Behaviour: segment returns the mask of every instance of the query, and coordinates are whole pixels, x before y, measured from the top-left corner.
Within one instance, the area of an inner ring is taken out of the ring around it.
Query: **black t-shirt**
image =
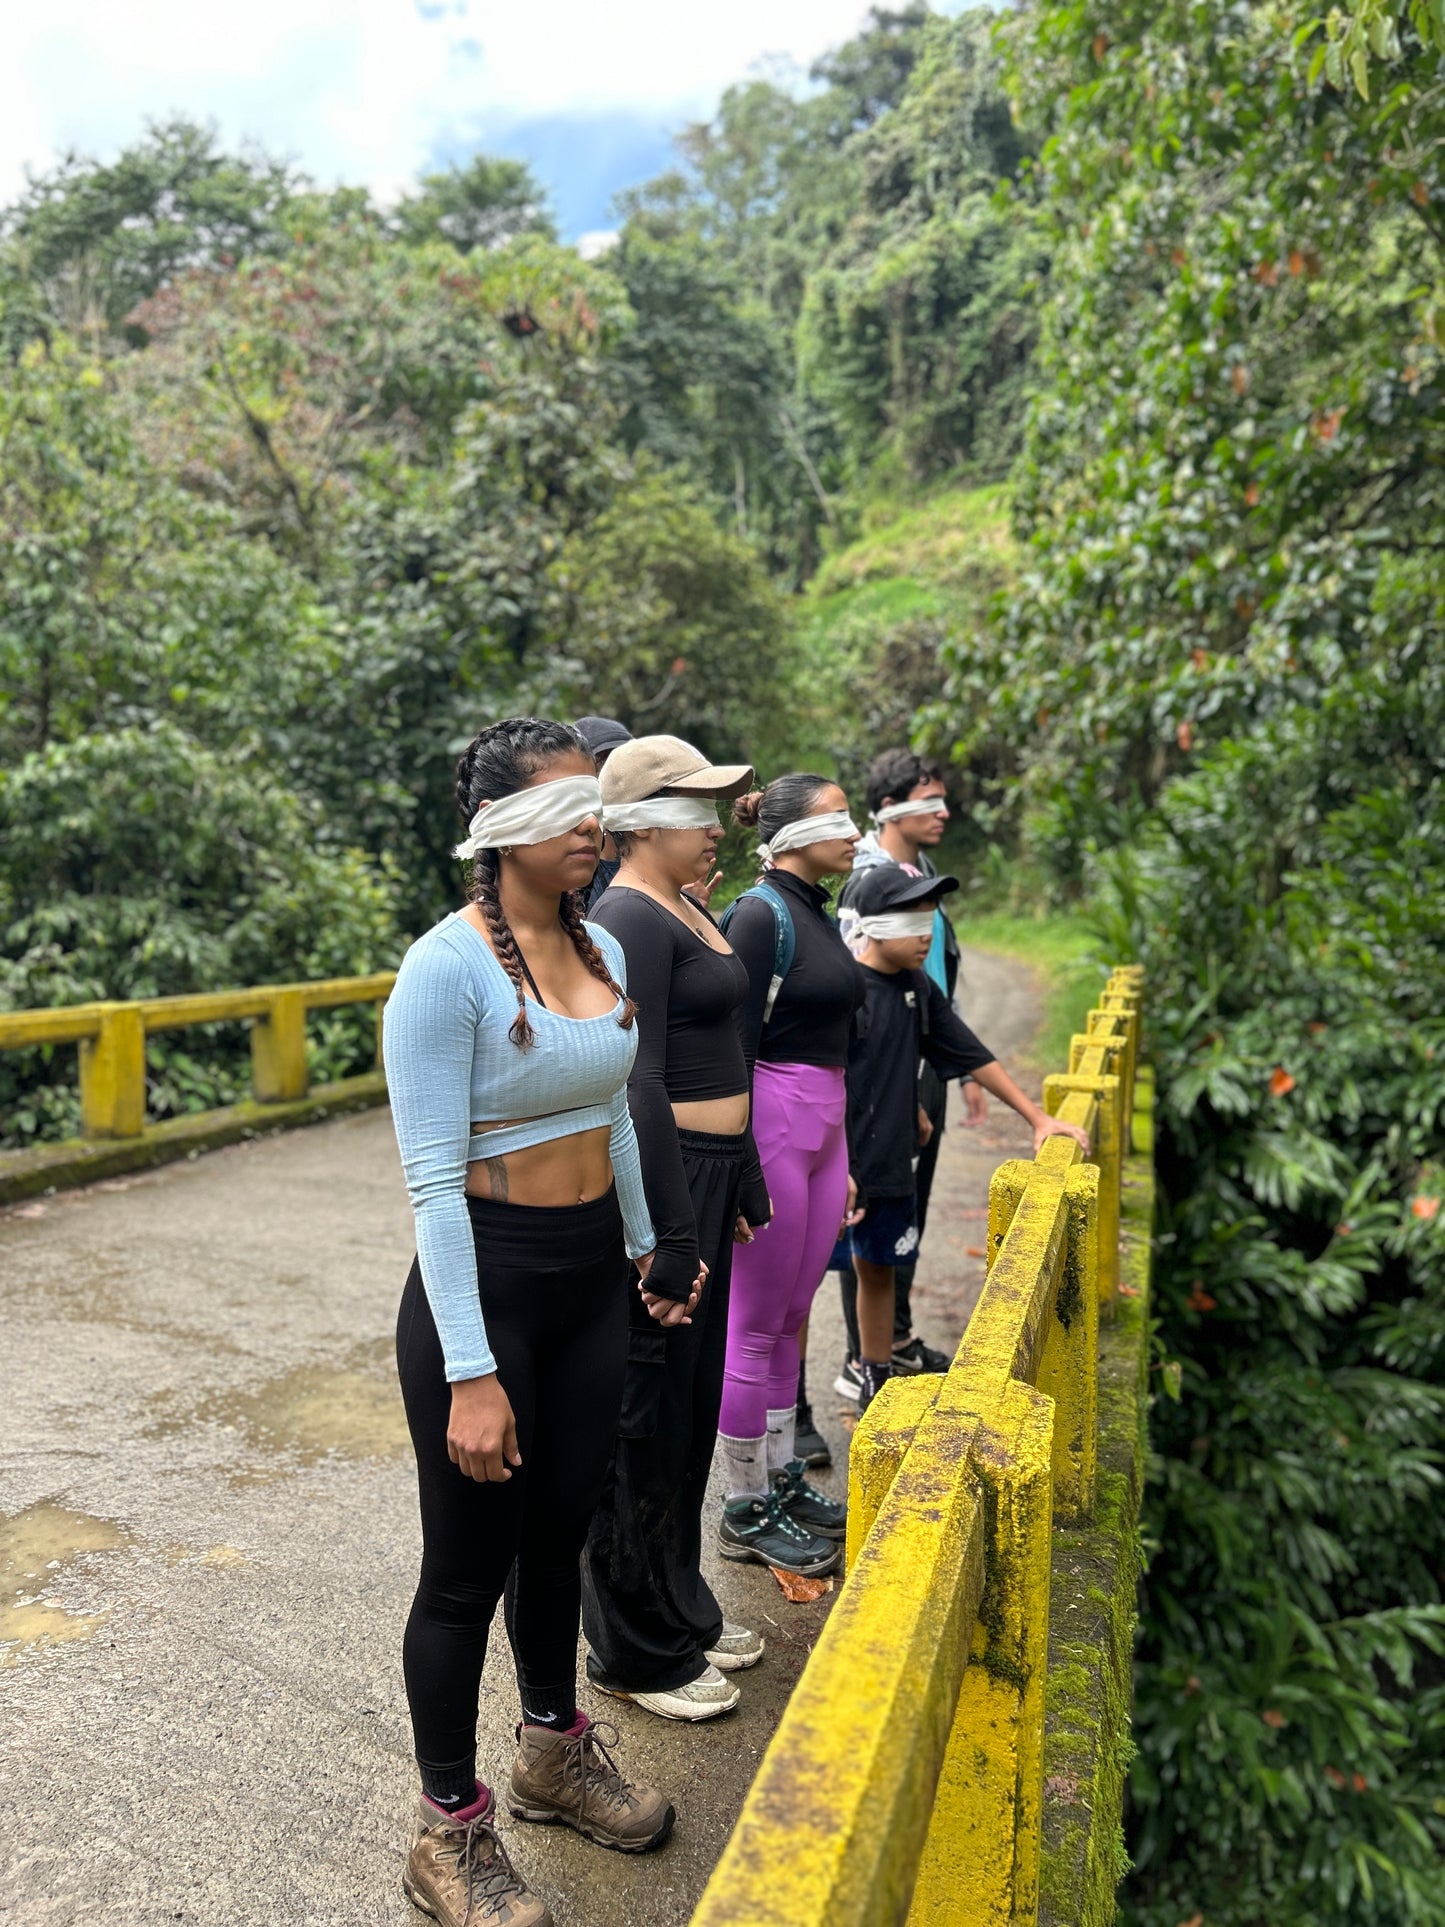
[[[638,1006],[638,1052],[629,1081],[629,1105],[638,1139],[643,1181],[657,1239],[657,1253],[647,1281],[650,1291],[685,1300],[698,1273],[700,1255],[672,1104],[747,1094],[750,1080],[736,1019],[749,982],[736,955],[717,953],[679,918],[638,889],[614,886],[602,895],[591,918],[619,941],[626,959],[628,992]],[[755,1226],[768,1220],[767,1194],[750,1129],[745,1135],[739,1210]]]
[[[856,1021],[847,1067],[848,1098],[853,1175],[859,1187],[860,1201],[911,1196],[914,1188],[914,1167],[918,1149],[918,1076],[920,1060],[930,1063],[942,1078],[964,1078],[995,1059],[957,1015],[947,998],[923,971],[903,971],[890,975],[859,965],[866,987],[866,1002]]]
[[[864,1001],[863,971],[850,954],[828,910],[828,893],[786,871],[771,870],[766,879],[785,901],[793,919],[795,954],[766,1027],[763,1018],[776,958],[777,929],[774,911],[766,901],[752,897],[740,900],[728,925],[728,938],[746,970],[749,987],[738,1018],[749,1067],[757,1061],[772,1064],[797,1063],[841,1069],[846,1064],[853,1017]]]

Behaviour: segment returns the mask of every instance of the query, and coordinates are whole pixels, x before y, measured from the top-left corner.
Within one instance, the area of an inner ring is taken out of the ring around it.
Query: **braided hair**
[[[457,762],[455,799],[464,823],[469,824],[483,801],[494,801],[523,789],[539,770],[559,756],[577,752],[591,756],[579,734],[567,724],[529,718],[504,720],[480,730]],[[486,848],[474,856],[470,897],[483,915],[494,952],[517,992],[517,1013],[508,1033],[519,1048],[526,1049],[535,1041],[527,1010],[525,981],[521,954],[500,899],[500,852]],[[607,985],[624,1007],[617,1021],[622,1029],[632,1029],[637,1008],[613,978],[603,955],[586,928],[582,893],[569,891],[561,897],[558,920],[590,974]]]

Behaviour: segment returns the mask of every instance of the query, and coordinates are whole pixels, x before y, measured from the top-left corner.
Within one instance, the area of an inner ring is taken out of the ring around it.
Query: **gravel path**
[[[398,1891],[414,1782],[397,1653],[419,1548],[407,1444],[390,1356],[396,1299],[412,1243],[388,1115],[377,1111],[0,1213],[0,1708],[0,1918],[35,1927],[64,1921],[395,1927],[420,1920]],[[789,1606],[762,1568],[722,1566],[716,1583],[729,1615],[761,1627],[770,1644],[736,1714],[708,1728],[675,1727],[593,1695],[587,1709],[622,1726],[625,1764],[673,1793],[681,1816],[671,1845],[643,1861],[603,1853],[556,1829],[509,1828],[510,1846],[566,1927],[667,1927],[686,1921],[829,1604]],[[988,1175],[1001,1157],[1028,1151],[1028,1134],[996,1107],[980,1131],[948,1131],[914,1306],[926,1337],[952,1348],[980,1289]],[[1037,1026],[1038,991],[1021,967],[969,951],[960,1007],[1011,1067]],[[849,1409],[828,1390],[843,1345],[836,1292],[825,1283],[813,1321],[815,1405],[842,1464]],[[508,1650],[499,1623],[483,1687],[483,1775],[504,1782],[514,1713]]]

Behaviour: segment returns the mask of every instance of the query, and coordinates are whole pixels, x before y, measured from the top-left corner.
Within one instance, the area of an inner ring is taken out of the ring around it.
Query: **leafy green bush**
[[[1148,963],[1150,1046],[1160,1078],[1158,1155],[1165,1210],[1155,1289],[1161,1391],[1151,1421],[1156,1464],[1145,1517],[1153,1549],[1138,1665],[1132,1878],[1124,1917],[1142,1927],[1284,1919],[1336,1927],[1445,1920],[1439,1860],[1445,1846],[1445,1211],[1445,684],[1439,651],[1383,651],[1368,673],[1207,759],[1197,774],[1172,783],[1135,847],[1101,860],[1112,946]]]
[[[8,856],[0,878],[0,1008],[47,1006],[362,973],[393,965],[401,948],[390,877],[360,854],[319,841],[320,813],[259,770],[203,748],[168,722],[55,744],[0,772],[0,835]],[[236,1025],[199,1053],[194,1030],[152,1044],[149,1104],[154,1116],[229,1101],[244,1090],[245,1039]],[[75,1127],[74,1049],[0,1055],[0,1110],[9,1144]],[[333,1076],[367,1065],[374,1044],[368,1015],[347,1034],[330,1026],[323,1073]]]

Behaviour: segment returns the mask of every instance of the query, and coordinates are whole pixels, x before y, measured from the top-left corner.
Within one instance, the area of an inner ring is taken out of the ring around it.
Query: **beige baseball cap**
[[[626,742],[611,751],[600,775],[604,805],[640,802],[665,790],[696,797],[734,798],[750,788],[754,780],[754,769],[746,765],[712,766],[697,748],[672,735],[651,735]]]

